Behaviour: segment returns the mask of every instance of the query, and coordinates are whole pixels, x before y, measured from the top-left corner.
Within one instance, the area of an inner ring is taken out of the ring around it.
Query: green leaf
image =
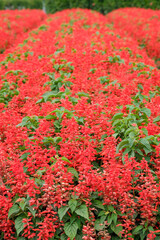
[[[140,233],[140,240],[144,240],[146,237],[146,233],[142,233],[144,232]],[[158,238],[158,240],[159,240],[159,239]]]
[[[66,234],[62,234],[60,238],[62,240],[67,240],[68,238]]]
[[[144,155],[142,151],[141,150],[137,148],[136,151],[139,155],[143,156]]]
[[[28,155],[32,154],[29,152],[25,152],[27,153],[22,154],[20,158],[20,159],[25,160],[27,159]]]
[[[80,97],[89,97],[89,94],[84,92],[79,92],[76,94]]]
[[[146,147],[149,151],[151,151],[151,147],[149,141],[145,138],[141,138],[139,141],[142,145]]]
[[[27,207],[31,213],[34,217],[35,219],[35,217],[36,210],[33,209],[33,206],[27,206]]]
[[[142,108],[141,111],[141,112],[145,113],[149,118],[151,115],[151,110],[148,108]]]
[[[56,116],[52,115],[46,115],[45,119],[48,120],[56,119]]]
[[[65,161],[66,162],[71,163],[67,158],[63,156],[62,158],[61,156],[61,160]]]
[[[78,223],[77,225],[76,221],[72,222],[73,223],[69,222],[65,223],[64,228],[64,230],[66,234],[70,239],[71,240],[73,240],[75,237],[77,233],[78,227]]]
[[[131,138],[129,138],[129,147],[132,148],[133,144],[134,146],[135,141],[134,137],[133,139]],[[129,150],[130,150],[130,149],[129,148]]]
[[[20,209],[18,205],[16,204],[14,204],[9,210],[8,214],[8,218],[11,218],[17,215],[20,211]]]
[[[112,221],[111,215],[108,215],[107,220],[108,225],[109,225],[113,222]]]
[[[150,231],[154,231],[154,228],[151,226],[149,226],[148,229]]]
[[[83,222],[82,219],[78,218],[76,218],[77,226],[78,224],[78,229],[81,229],[83,224],[84,224],[85,220]],[[76,217],[77,217],[77,216],[76,215]]]
[[[69,208],[69,206],[62,206],[62,207],[58,209],[58,213],[60,220],[61,221],[68,210]]]
[[[74,212],[76,208],[78,203],[76,199],[73,199],[69,200],[68,204],[70,209],[71,209],[72,213]]]
[[[89,220],[88,208],[87,207],[85,204],[83,204],[81,205],[80,206],[75,212],[78,213],[76,214],[83,217],[88,220]]]
[[[106,212],[102,210],[102,211],[99,212],[98,217],[103,216],[107,216]],[[109,212],[108,211],[108,213],[109,213]]]
[[[80,125],[84,125],[84,117],[76,117],[77,123]]]
[[[124,160],[124,156],[128,153],[130,152],[130,148],[126,148],[124,152],[123,153],[123,157],[122,161]],[[125,162],[123,162],[123,163],[124,163]]]
[[[141,129],[146,136],[148,136],[148,130],[145,128],[143,128]]]
[[[75,239],[78,240],[82,240],[83,236],[84,235],[81,235],[77,234]]]
[[[143,150],[144,150],[146,155],[151,152],[152,152],[151,148],[149,151],[148,149],[144,147]]]
[[[111,228],[113,232],[119,236],[121,236],[120,232],[124,229],[123,228],[120,224],[119,226],[111,225]]]
[[[137,226],[132,232],[132,234],[136,235],[140,233],[143,228],[143,226],[141,225]]]
[[[93,202],[93,206],[97,208],[105,210],[103,209],[105,209],[104,206],[101,201],[97,200],[94,200]]]
[[[22,199],[19,203],[19,205],[22,210],[23,212],[24,210],[26,205],[26,201],[25,200],[27,199],[23,198]]]
[[[129,158],[134,157],[135,157],[135,151],[133,150],[129,152],[128,155]]]
[[[26,216],[25,214],[22,214],[18,216],[15,220],[15,227],[17,234],[18,237],[20,233],[24,228],[24,223],[22,222],[24,218],[25,220]]]
[[[114,207],[112,205],[108,205],[107,207],[110,212],[111,210],[111,212],[115,211]]]
[[[117,113],[113,116],[112,121],[115,121],[117,119],[122,119],[123,113]]]
[[[73,97],[69,96],[69,102],[70,100],[73,104],[74,105],[78,103],[78,98]]]
[[[66,170],[69,172],[73,174],[75,178],[76,176],[77,180],[79,176],[78,177],[78,173],[74,168],[70,167]]]
[[[121,150],[125,147],[129,145],[129,143],[128,139],[125,139],[123,140],[119,143],[117,147],[117,151]]]
[[[105,225],[104,221],[103,224],[101,220],[102,219],[97,219],[95,222],[94,226],[95,230],[100,231],[103,229],[104,229]]]
[[[28,122],[30,119],[30,118],[31,117],[27,116],[23,118],[21,123],[20,123],[17,125],[15,126],[18,127],[18,126],[22,127],[26,126]]]
[[[160,115],[158,116],[157,117],[153,119],[153,123],[159,122],[160,120]]]
[[[116,213],[112,213],[111,218],[115,225],[117,224],[117,214]]]
[[[55,142],[53,143],[58,143],[62,141],[62,138],[60,137],[54,137],[53,141]],[[65,158],[65,159],[69,160],[66,158]],[[63,156],[62,158],[64,158]]]

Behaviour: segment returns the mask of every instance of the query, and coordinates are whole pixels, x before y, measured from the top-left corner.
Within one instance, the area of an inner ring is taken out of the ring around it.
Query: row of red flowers
[[[36,27],[46,18],[46,14],[41,10],[29,10],[25,9],[23,10],[0,10],[0,53],[1,53],[7,48],[8,48],[13,45],[16,40],[20,41],[19,40],[19,38],[26,32]]]
[[[28,37],[23,43],[1,58],[0,100],[1,104],[0,127],[0,224],[0,239],[77,239],[91,240],[96,239],[158,239],[160,224],[160,191],[159,187],[160,171],[159,114],[160,108],[160,74],[152,60],[148,58],[144,50],[140,50],[134,40],[124,38],[110,28],[105,17],[98,13],[80,9],[78,10],[67,10],[54,14],[47,24],[30,33]]]
[[[149,56],[155,59],[159,59],[160,57],[160,27],[159,29],[160,23],[160,12],[159,10],[155,10],[138,8],[125,8],[121,9],[115,10],[107,15],[108,22],[113,23],[113,24],[115,28],[119,28],[119,30],[125,32],[125,35],[127,35],[131,36],[138,41],[142,48],[143,46],[147,52]]]

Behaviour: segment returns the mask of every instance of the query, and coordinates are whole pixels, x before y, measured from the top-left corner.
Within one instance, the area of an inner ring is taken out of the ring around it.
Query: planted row
[[[137,40],[140,46],[145,49],[150,57],[158,61],[160,57],[160,32],[159,28],[160,20],[160,12],[159,10],[155,10],[138,8],[125,8],[121,9],[115,10],[107,15],[107,18],[109,22],[113,24],[115,28],[117,28],[121,31],[123,31],[126,36],[130,36]]]
[[[54,14],[47,24],[35,32],[30,33],[29,37],[21,45],[14,49],[1,60],[1,88],[0,93],[1,109],[0,122],[1,138],[0,147],[1,151],[0,162],[0,190],[1,238],[8,239],[86,239],[155,239],[159,238],[159,159],[160,148],[159,141],[159,102],[160,98],[159,79],[159,73],[152,60],[148,58],[144,50],[140,50],[133,40],[121,37],[117,32],[112,30],[105,17],[98,13],[87,10],[66,10],[59,13]]]
[[[15,41],[19,38],[26,32],[38,26],[41,22],[43,20],[46,18],[46,14],[43,11],[39,10],[1,10],[0,13],[0,53],[3,53],[6,48],[8,48],[13,45]]]

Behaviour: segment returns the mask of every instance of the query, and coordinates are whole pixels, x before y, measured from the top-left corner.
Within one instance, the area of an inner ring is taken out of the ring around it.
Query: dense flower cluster
[[[158,239],[160,224],[160,189],[159,185],[160,175],[160,115],[160,73],[156,68],[153,60],[149,59],[145,51],[139,48],[134,40],[122,37],[116,31],[111,29],[105,17],[98,13],[87,10],[63,10],[49,17],[46,24],[31,32],[26,40],[19,46],[12,48],[12,52],[3,54],[0,60],[1,73],[0,86],[0,218],[0,239],[35,239],[39,240],[58,239],[83,239],[87,240],[100,239]]]
[[[125,8],[121,9],[115,10],[107,15],[107,18],[110,23],[113,23],[115,28],[120,28],[120,31],[124,31],[126,35],[129,35],[136,39],[141,46],[145,48],[149,56],[155,59],[159,59],[160,57],[160,27],[159,29],[160,23],[160,12],[159,10],[155,10],[139,8]]]
[[[0,10],[0,53],[2,53],[5,49],[9,47],[17,40],[26,32],[36,27],[40,24],[42,20],[46,18],[46,14],[41,10],[29,10],[23,9],[25,10]]]

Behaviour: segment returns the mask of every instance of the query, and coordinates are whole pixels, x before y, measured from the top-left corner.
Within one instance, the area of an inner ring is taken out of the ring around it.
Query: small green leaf
[[[8,214],[8,218],[11,218],[18,214],[20,211],[20,209],[18,205],[17,204],[13,204],[13,205],[9,210]]]
[[[84,125],[85,121],[84,123],[84,117],[76,117],[77,123],[80,125]]]
[[[83,236],[84,235],[81,235],[77,234],[75,238],[75,240],[82,240]]]
[[[65,161],[66,162],[71,163],[67,158],[63,156],[62,158],[61,156],[61,160]]]
[[[147,232],[142,233],[144,232],[140,233],[140,240],[142,240],[146,239],[147,234],[145,233]],[[154,240],[155,240],[155,239],[154,238]],[[159,240],[159,239],[158,238],[158,240]]]
[[[97,208],[105,210],[103,209],[105,209],[104,206],[101,201],[97,200],[94,200],[93,202],[93,206]]]
[[[119,112],[121,113],[117,113],[113,116],[112,121],[114,121],[118,119],[122,119],[123,113]]]
[[[117,147],[117,151],[121,150],[125,147],[129,145],[129,143],[128,139],[125,139],[123,140],[119,143]]]
[[[70,167],[66,170],[69,172],[73,174],[75,178],[76,176],[77,180],[79,176],[78,177],[78,173],[74,168]]]
[[[72,199],[70,200],[69,200],[68,204],[73,214],[73,212],[74,212],[76,208],[78,203],[76,199]]]
[[[48,115],[44,118],[47,120],[57,119],[56,118],[56,116],[52,115]]]
[[[27,206],[27,207],[33,216],[35,217],[36,212],[37,211],[33,209],[33,206]]]
[[[27,159],[28,155],[32,154],[29,152],[25,152],[27,153],[22,154],[20,158],[20,159],[25,160]]]
[[[151,147],[149,142],[146,138],[142,138],[138,141],[149,150],[151,151]]]
[[[148,108],[142,108],[141,111],[141,112],[145,113],[149,118],[151,115],[151,110]]]
[[[18,216],[15,220],[15,227],[17,234],[18,237],[20,233],[20,231],[21,233],[24,228],[24,223],[22,222],[26,217],[26,215],[24,214],[22,214]]]
[[[153,119],[153,123],[156,123],[160,121],[160,115],[158,116],[157,117]]]
[[[62,141],[62,138],[60,137],[54,137],[53,141],[55,142],[53,143],[58,143]],[[64,158],[63,156],[62,158]],[[67,159],[67,158],[66,157],[66,159]]]
[[[143,128],[141,129],[146,136],[148,136],[148,130],[145,128]]]
[[[60,238],[62,240],[67,240],[68,238],[66,234],[62,234]]]
[[[112,213],[111,218],[115,225],[117,224],[117,214],[116,213]]]
[[[115,211],[114,207],[112,205],[108,205],[107,207],[110,212],[111,210],[111,212]]]
[[[83,217],[88,220],[89,220],[88,208],[87,207],[85,204],[83,204],[81,205],[80,206],[75,212],[78,213],[76,214]]]
[[[84,92],[79,92],[76,94],[80,97],[89,97],[89,94]]]
[[[154,228],[151,226],[149,226],[148,229],[150,231],[154,231]]]
[[[106,215],[105,211],[100,211],[98,215],[98,217],[102,216],[106,216],[107,214]],[[108,213],[109,213],[109,212],[108,211]]]
[[[60,220],[61,222],[63,218],[67,211],[68,211],[69,207],[70,206],[62,206],[62,207],[58,209],[58,213]]]
[[[23,199],[19,202],[19,205],[22,210],[23,211],[24,211],[26,204],[25,198],[21,198]]]
[[[144,155],[142,151],[141,150],[137,148],[136,151],[139,155],[143,156]]]
[[[69,240],[73,240],[75,237],[77,233],[78,227],[78,223],[77,225],[76,221],[72,222],[73,223],[69,222],[65,223],[64,228],[65,234],[71,239]]]
[[[111,215],[108,215],[107,220],[108,225],[109,225],[113,222],[112,221]]]
[[[97,219],[95,222],[94,226],[95,230],[100,231],[103,229],[104,229],[105,225],[104,221],[103,224],[101,220],[102,219]]]
[[[133,144],[134,146],[135,141],[134,137],[133,139],[131,138],[129,138],[129,147],[132,148]]]
[[[132,234],[136,235],[140,233],[143,228],[143,226],[141,225],[137,226],[132,232]]]
[[[111,228],[113,232],[119,236],[121,236],[121,233],[120,233],[123,229],[123,228],[120,224],[119,226],[111,225]]]

